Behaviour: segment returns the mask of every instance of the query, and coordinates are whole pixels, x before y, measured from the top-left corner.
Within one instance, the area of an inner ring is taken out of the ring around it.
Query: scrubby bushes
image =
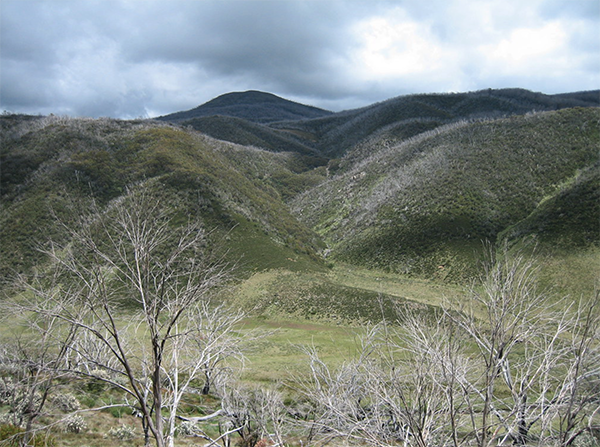
[[[33,436],[28,436],[23,429],[13,425],[7,424],[0,424],[0,445],[8,447],[21,447],[25,441],[27,446],[32,447],[53,447],[57,446],[55,438],[51,436],[41,433],[34,434]]]
[[[334,259],[397,272],[433,276],[439,266],[446,266],[444,259],[456,257],[454,281],[462,282],[473,275],[473,251],[481,240],[495,241],[499,233],[527,218],[544,198],[555,195],[558,188],[581,170],[592,169],[597,158],[598,130],[598,109],[589,108],[568,110],[478,122],[460,122],[425,133],[397,144],[388,144],[387,140],[373,139],[369,148],[357,147],[365,155],[354,157],[348,154],[344,169],[321,184],[296,198],[291,205],[296,215],[323,236],[332,249]],[[555,224],[552,233],[546,232],[545,239],[557,239],[570,230]],[[577,211],[576,216],[595,214],[593,219],[586,218],[586,222],[598,222],[597,206],[583,213]],[[471,271],[459,272],[460,264],[471,265]],[[569,208],[558,213],[570,213]],[[466,250],[456,249],[465,244]],[[587,193],[591,199],[597,194]]]
[[[64,413],[68,413],[73,412],[80,409],[81,405],[78,399],[71,393],[65,392],[67,393],[61,393],[54,396],[53,401],[54,405]]]
[[[120,425],[122,426],[112,428],[108,431],[107,436],[108,437],[120,440],[121,441],[128,441],[134,439],[136,435],[136,432],[134,427],[124,424]]]
[[[72,415],[67,418],[63,423],[65,431],[69,433],[78,434],[87,428],[87,425],[83,417],[76,415]]]

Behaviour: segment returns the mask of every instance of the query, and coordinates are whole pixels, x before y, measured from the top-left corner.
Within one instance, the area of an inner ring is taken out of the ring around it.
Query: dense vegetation
[[[243,447],[324,442],[353,435],[356,441],[385,446],[403,441],[414,445],[455,445],[484,445],[504,439],[519,444],[587,445],[600,427],[593,409],[598,401],[598,303],[590,299],[598,285],[600,250],[600,92],[549,95],[512,89],[399,97],[361,109],[332,113],[259,92],[227,94],[193,110],[152,120],[84,119],[3,114],[0,118],[0,268],[3,305],[39,304],[70,296],[74,307],[81,302],[81,289],[91,301],[97,290],[57,269],[73,260],[86,269],[103,258],[101,248],[115,242],[113,217],[128,206],[137,191],[145,191],[147,211],[159,206],[169,217],[167,237],[153,259],[160,261],[174,248],[169,239],[192,223],[205,231],[200,248],[215,246],[236,280],[219,290],[216,299],[246,313],[244,327],[239,313],[227,330],[232,340],[255,341],[245,354],[256,366],[202,396],[203,378],[194,379],[179,408],[170,413],[189,419],[177,425],[179,445],[200,431],[213,440],[235,424],[245,427],[234,432]],[[29,403],[39,405],[38,391],[45,390],[49,411],[29,419],[50,424],[70,415],[50,437],[31,437],[31,443],[53,442],[53,436],[77,446],[85,429],[89,445],[103,445],[100,431],[112,425],[111,440],[142,444],[142,432],[133,433],[135,404],[123,397],[126,387],[109,361],[107,378],[89,365],[87,371],[55,368],[65,357],[28,375],[10,349],[1,348],[4,367],[0,372],[0,436],[26,437],[18,426],[30,416],[22,407],[22,384],[36,384]],[[131,291],[117,284],[119,264],[98,263],[96,271],[106,281],[105,298],[122,325],[145,335],[137,304],[126,301]],[[52,334],[56,344],[69,330],[50,331],[51,311],[33,306],[1,322],[2,344],[11,337],[16,324],[42,331],[40,339],[17,336],[23,356]],[[100,225],[113,229],[87,246],[73,236]],[[514,332],[493,333],[496,311],[511,314]],[[500,247],[480,285],[464,290],[482,276],[482,261]],[[107,406],[95,419],[78,416],[77,410]],[[223,370],[233,371],[243,355],[237,352]],[[255,336],[274,326],[281,330],[271,337]],[[217,420],[195,424],[215,411]],[[552,401],[552,413],[539,408]],[[47,317],[43,324],[29,315]],[[85,332],[87,322],[74,320]],[[457,400],[443,403],[440,395]],[[72,403],[59,399],[70,394]]]
[[[560,95],[547,95],[520,89],[506,89],[494,90],[490,89],[475,92],[446,94],[429,94],[402,96],[359,109],[342,112],[317,119],[299,121],[292,123],[272,123],[273,127],[294,129],[302,131],[318,140],[317,148],[331,158],[344,156],[362,141],[371,136],[391,138],[398,142],[439,126],[466,119],[499,118],[510,115],[523,115],[529,112],[549,111],[574,107],[597,107],[599,103],[599,91],[594,91]]]
[[[574,109],[475,122],[460,122],[435,129],[397,144],[391,144],[385,139],[375,139],[357,147],[361,155],[348,154],[342,165],[343,169],[294,201],[296,213],[323,236],[339,259],[402,272],[431,275],[442,266],[447,274],[460,275],[468,272],[465,266],[483,240],[496,241],[498,234],[526,218],[537,209],[542,200],[546,201],[558,194],[573,200],[573,222],[545,227],[544,234],[556,238],[566,231],[573,231],[579,235],[578,244],[587,246],[598,241],[596,196],[592,180],[597,176],[598,109]]]
[[[156,192],[165,196],[182,215],[204,219],[209,227],[218,227],[222,233],[229,233],[233,240],[242,239],[249,246],[255,238],[273,256],[285,259],[296,256],[314,258],[319,246],[313,233],[290,214],[282,199],[319,180],[319,174],[307,173],[304,158],[293,153],[276,154],[255,148],[246,148],[216,141],[193,132],[158,123],[71,119],[49,117],[25,121],[6,118],[16,122],[5,130],[2,152],[2,228],[0,243],[3,272],[25,271],[39,261],[36,247],[48,237],[57,235],[58,229],[54,227],[52,213],[67,217],[71,211],[68,206],[74,201],[88,202],[92,196],[103,205],[119,197],[127,185],[153,178],[158,180]],[[259,268],[272,262],[268,257],[236,246],[232,248],[237,254],[246,256],[245,262],[256,262],[249,268]]]
[[[246,146],[255,146],[275,152],[293,152],[313,157],[316,163],[324,164],[328,160],[321,156],[311,143],[299,138],[289,131],[283,131],[239,118],[218,115],[191,119],[183,121],[182,125],[191,127],[214,138],[227,141]]]

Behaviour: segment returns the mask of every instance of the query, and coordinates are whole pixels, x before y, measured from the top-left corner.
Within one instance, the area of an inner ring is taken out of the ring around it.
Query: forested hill
[[[198,217],[225,239],[230,259],[239,260],[245,273],[280,268],[297,271],[323,268],[327,262],[344,262],[411,275],[462,282],[473,276],[483,241],[518,243],[526,238],[535,239],[558,257],[597,250],[600,242],[599,91],[549,95],[516,89],[449,94],[412,95],[395,98],[365,108],[333,114],[297,105],[301,120],[259,123],[236,116],[205,116],[172,123],[161,120],[82,119],[9,115],[0,116],[1,146],[0,270],[6,275],[29,271],[44,262],[36,249],[50,238],[67,238],[55,221],[56,216],[76,225],[79,207],[86,207],[94,200],[100,209],[128,194],[131,187],[145,185],[158,200],[168,203],[176,215]],[[259,91],[220,96],[206,110],[236,110],[239,115],[266,112],[272,99],[278,117],[286,100]],[[308,119],[313,112],[321,117]]]
[[[50,239],[67,237],[64,226],[58,225],[57,217],[68,225],[77,225],[78,215],[94,201],[99,210],[127,195],[132,187],[144,187],[183,220],[198,219],[225,238],[231,260],[247,270],[286,266],[294,269],[317,260],[317,253],[322,247],[317,236],[291,214],[284,200],[322,180],[322,172],[313,172],[302,157],[292,152],[276,153],[253,147],[246,147],[216,140],[194,131],[155,121],[124,121],[109,119],[76,119],[61,117],[33,117],[11,115],[0,117],[2,136],[1,154],[0,269],[3,275],[25,272],[44,260],[36,250]]]
[[[362,140],[378,135],[389,140],[399,141],[450,123],[467,119],[491,119],[514,115],[576,107],[600,107],[600,90],[550,95],[519,89],[488,89],[479,91],[462,93],[420,94],[401,96],[362,108],[335,113],[293,102],[268,93],[254,91],[230,93],[218,97],[194,109],[164,116],[157,119],[192,127],[213,137],[244,145],[253,145],[278,152],[291,151],[333,158],[342,157]]]
[[[445,275],[462,275],[483,240],[499,241],[501,233],[513,240],[528,236],[570,247],[585,247],[600,241],[600,175],[598,159],[600,113],[598,108],[571,108],[476,122],[460,121],[396,142],[380,135],[356,145],[336,167],[326,181],[309,190],[294,200],[293,209],[305,223],[322,235],[335,257],[350,262],[407,273],[432,275],[442,266]]]
[[[227,93],[195,108],[187,111],[178,112],[157,118],[163,121],[180,122],[195,118],[218,115],[235,117],[258,123],[268,123],[276,121],[315,118],[328,115],[332,112],[287,100],[272,94],[258,91]]]

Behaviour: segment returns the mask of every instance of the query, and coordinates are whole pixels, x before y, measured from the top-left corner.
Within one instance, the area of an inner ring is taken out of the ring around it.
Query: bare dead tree
[[[532,259],[521,254],[505,251],[493,258],[482,283],[472,288],[460,304],[449,305],[438,315],[403,314],[396,325],[383,323],[366,331],[358,356],[335,369],[325,364],[314,349],[307,351],[311,368],[311,379],[298,378],[299,390],[313,406],[313,417],[309,422],[314,439],[325,443],[336,437],[381,446],[397,443],[410,446],[521,445],[572,445],[577,437],[585,432],[593,434],[599,429],[600,403],[600,358],[598,298],[578,306],[570,300],[557,300],[536,288],[537,268]]]
[[[165,428],[163,409],[176,411],[183,391],[193,378],[188,377],[182,386],[166,367],[169,360],[185,363],[185,371],[192,375],[200,371],[199,365],[188,367],[189,356],[184,359],[182,348],[187,340],[200,340],[207,327],[199,327],[193,319],[210,309],[208,305],[212,292],[227,280],[230,269],[221,258],[214,256],[208,243],[206,232],[197,221],[175,226],[175,218],[162,203],[150,194],[147,185],[129,190],[126,196],[112,203],[104,210],[94,208],[87,213],[80,227],[65,227],[71,237],[68,245],[50,244],[45,253],[50,257],[52,274],[37,277],[24,283],[27,291],[18,304],[22,310],[61,321],[79,334],[68,346],[70,362],[76,360],[78,372],[82,375],[106,381],[126,392],[135,402],[147,434],[160,447],[167,445],[174,431]],[[223,307],[214,315],[210,325],[220,324],[219,338],[208,346],[200,342],[195,348],[203,350],[204,359],[225,354],[222,341],[241,316],[228,314]],[[169,401],[165,399],[165,383],[170,384]],[[174,414],[167,418],[168,424],[174,424]],[[107,374],[95,374],[99,369]]]
[[[458,434],[463,424],[459,415],[464,408],[460,383],[467,373],[468,364],[463,356],[461,342],[445,320],[432,320],[420,317],[416,314],[405,314],[403,318],[403,327],[393,326],[383,323],[368,329],[362,337],[358,356],[335,369],[331,368],[320,359],[316,350],[308,350],[311,372],[310,380],[298,378],[299,390],[313,405],[314,418],[309,423],[313,438],[326,443],[335,437],[381,447],[399,443],[406,446],[459,445]]]
[[[411,444],[424,446],[437,444],[458,446],[464,444],[460,434],[466,425],[462,416],[468,404],[462,385],[474,375],[473,366],[468,360],[468,354],[465,344],[465,338],[448,317],[442,313],[432,316],[424,316],[413,312],[405,313],[401,315],[402,326],[393,330],[393,337],[389,337],[385,344],[392,347],[394,354],[393,358],[400,358],[401,362],[396,360],[403,372],[403,389],[399,389],[394,393],[399,398],[394,407],[404,415],[404,424],[409,427],[413,438]]]
[[[176,422],[178,415],[178,409],[186,393],[190,391],[191,384],[201,376],[208,377],[214,380],[218,378],[226,378],[227,369],[231,367],[233,361],[244,363],[243,347],[256,338],[253,334],[247,333],[242,337],[236,335],[237,328],[244,316],[243,312],[230,310],[223,305],[214,306],[207,302],[202,302],[189,311],[187,318],[188,322],[186,332],[177,331],[180,335],[173,339],[162,365],[163,373],[165,380],[165,395],[164,408],[168,409],[167,425],[168,429],[166,435],[169,447],[174,445]],[[205,384],[202,391],[204,395]]]
[[[547,425],[552,424],[553,416],[557,416],[559,420],[559,437],[561,446],[570,446],[583,432],[600,433],[600,293],[596,292],[592,300],[582,300],[576,309],[574,323],[570,329],[564,373],[554,397],[556,414],[550,414],[547,418]]]
[[[49,400],[51,391],[57,387],[57,381],[64,376],[63,363],[69,344],[76,334],[75,328],[65,327],[60,319],[45,315],[18,315],[13,312],[14,306],[7,302],[2,302],[1,310],[4,322],[9,318],[12,329],[4,334],[0,340],[0,404],[9,408],[8,421],[16,426],[24,428],[24,432],[19,441],[20,445],[28,446],[36,431],[34,425],[39,419],[47,414],[45,408]]]
[[[227,385],[221,392],[223,400],[223,416],[227,422],[224,426],[228,431],[228,435],[236,432],[240,437],[241,445],[245,447],[254,447],[265,443],[277,447],[285,447],[285,435],[289,432],[290,426],[282,395],[277,389],[245,386],[239,383],[234,382]]]
[[[363,429],[367,423],[364,419],[364,399],[366,395],[364,370],[362,366],[362,362],[370,362],[370,356],[380,328],[376,326],[368,332],[363,341],[360,353],[356,359],[349,360],[335,369],[329,367],[319,356],[318,351],[314,348],[303,348],[308,358],[310,372],[309,376],[302,375],[293,378],[293,382],[300,395],[310,403],[310,417],[306,422],[309,431],[308,436],[309,441],[321,440],[324,444],[336,438],[352,439],[363,441],[370,434]]]
[[[536,442],[545,445],[556,440],[555,425],[557,414],[567,401],[575,403],[575,395],[581,390],[579,386],[584,373],[579,367],[598,357],[598,345],[592,341],[589,330],[593,331],[591,318],[582,319],[581,311],[574,311],[574,305],[567,300],[553,301],[549,295],[537,288],[538,269],[533,260],[520,253],[509,253],[506,249],[498,254],[493,254],[482,283],[471,290],[466,306],[459,312],[446,312],[464,332],[477,350],[477,355],[471,357],[471,361],[480,372],[479,376],[465,381],[462,385],[466,394],[471,396],[468,401],[473,435],[479,447],[510,441],[517,446]],[[563,431],[572,433],[574,428],[566,417]],[[582,409],[577,414],[577,419],[590,414]],[[535,428],[535,439],[530,435]],[[575,392],[569,398],[569,390]]]

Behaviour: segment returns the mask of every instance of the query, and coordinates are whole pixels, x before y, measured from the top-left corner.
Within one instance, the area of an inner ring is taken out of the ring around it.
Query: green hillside
[[[398,144],[391,144],[385,139],[374,139],[367,149],[359,146],[360,156],[348,153],[345,169],[329,177],[327,181],[299,197],[294,204],[295,213],[327,240],[335,259],[398,272],[430,276],[439,273],[456,279],[472,274],[474,253],[481,251],[481,240],[495,241],[500,232],[528,218],[546,197],[553,194],[581,170],[598,171],[593,165],[598,159],[598,108],[576,108],[567,110],[477,122],[460,122],[427,132]],[[592,229],[598,221],[597,207],[590,207],[580,218],[586,221],[576,229],[578,241],[588,244],[597,242],[599,234]],[[562,238],[571,225],[554,226],[549,238]],[[593,183],[588,183],[587,202],[594,201]],[[574,205],[573,214],[585,210]]]
[[[185,120],[180,123],[184,126],[189,126],[216,139],[227,141],[246,146],[253,146],[275,152],[294,152],[316,158],[314,163],[324,164],[325,159],[319,156],[318,152],[308,141],[300,139],[291,133],[271,128],[265,125],[238,118],[218,115]]]
[[[409,95],[363,108],[314,118],[263,124],[234,116],[203,116],[174,124],[149,120],[78,119],[5,115],[0,118],[1,148],[0,268],[4,276],[30,270],[42,261],[36,249],[50,238],[64,238],[56,218],[75,225],[80,210],[95,200],[101,208],[126,194],[128,185],[145,183],[157,193],[157,199],[171,204],[181,218],[201,219],[225,245],[231,260],[238,263],[245,277],[255,272],[277,269],[297,272],[321,270],[340,262],[414,277],[463,283],[478,273],[483,241],[517,243],[533,239],[548,249],[556,267],[581,255],[573,265],[595,257],[599,239],[598,130],[598,91],[550,95],[515,89],[449,94]],[[234,114],[260,114],[269,107],[275,115],[287,101],[269,94],[247,92],[217,97],[204,111],[226,108]],[[325,288],[345,291],[346,283]],[[593,277],[583,279],[590,290]]]
[[[503,232],[500,237],[511,242],[524,238],[533,237],[543,244],[557,245],[569,249],[585,248],[599,241],[600,227],[600,164],[596,163],[578,172],[572,177],[556,187],[547,197],[543,198],[528,216]]]
[[[398,141],[442,125],[466,119],[497,118],[512,115],[521,115],[535,111],[549,111],[566,108],[579,107],[598,107],[600,103],[600,91],[594,91],[555,95],[547,95],[522,89],[489,89],[475,92],[443,94],[421,94],[402,96],[361,108],[315,119],[291,123],[272,123],[273,128],[294,128],[306,132],[317,139],[317,149],[332,158],[343,156],[357,145],[377,132],[390,132]]]
[[[231,243],[232,256],[247,270],[285,266],[296,267],[300,256],[302,266],[319,265],[316,253],[320,246],[313,232],[291,215],[281,197],[293,196],[299,184],[311,185],[320,179],[315,173],[303,174],[306,169],[302,157],[292,153],[279,154],[220,142],[192,131],[153,122],[132,121],[71,119],[52,117],[30,120],[2,117],[4,127],[1,158],[2,168],[2,196],[0,244],[1,271],[5,274],[27,270],[41,261],[36,248],[50,237],[62,238],[53,213],[70,223],[76,223],[77,206],[85,207],[93,198],[102,206],[124,194],[128,185],[143,182],[150,183],[156,191],[157,199],[167,201],[184,218],[202,219],[208,228],[217,228],[219,235]]]

